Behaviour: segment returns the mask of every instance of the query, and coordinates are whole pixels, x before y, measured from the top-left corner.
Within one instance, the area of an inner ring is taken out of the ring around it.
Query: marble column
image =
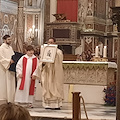
[[[18,14],[17,27],[17,38],[16,47],[18,52],[23,52],[23,48],[24,36],[24,17],[23,12],[24,0],[19,0],[18,3]]]
[[[32,1],[32,6],[35,7],[37,6],[37,1],[35,0]]]
[[[24,36],[24,41],[27,42],[27,14],[25,14],[25,23]]]
[[[115,5],[116,7],[120,7],[120,0],[115,0]]]
[[[57,0],[50,0],[50,22],[52,22],[56,20],[54,16],[51,14],[56,14],[57,12]]]
[[[39,37],[38,44],[41,45],[43,44],[44,36],[44,16],[45,10],[44,12],[45,6],[45,1],[43,0],[41,0],[41,10],[39,22],[40,26],[38,36]]]
[[[41,4],[41,1],[43,0],[37,0],[37,7],[39,8]]]
[[[27,7],[28,5],[28,0],[25,0],[24,2],[24,6]]]
[[[112,10],[113,14],[112,18],[113,24],[117,24],[118,34],[117,32],[118,36],[117,49],[117,73],[116,88],[116,120],[120,120],[120,73],[119,75],[120,71],[120,53],[119,55],[120,51],[120,4],[119,0],[116,0],[115,3],[116,7],[113,7]]]

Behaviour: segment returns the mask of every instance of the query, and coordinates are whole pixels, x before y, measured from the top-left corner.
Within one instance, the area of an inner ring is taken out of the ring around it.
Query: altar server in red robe
[[[34,54],[34,49],[30,44],[26,49],[27,53],[26,51],[26,55],[22,56],[19,60],[16,66],[17,80],[17,88],[15,96],[15,102],[18,103],[27,103],[28,107],[32,107],[33,99],[35,85],[35,81],[36,77],[32,74],[34,73],[36,68],[38,64],[38,59]]]

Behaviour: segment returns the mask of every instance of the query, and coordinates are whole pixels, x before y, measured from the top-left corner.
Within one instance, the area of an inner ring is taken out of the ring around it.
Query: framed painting
[[[53,44],[49,45],[45,44],[46,45],[41,46],[41,56],[40,61],[45,62],[54,63],[56,53],[57,49],[57,45],[51,45]]]

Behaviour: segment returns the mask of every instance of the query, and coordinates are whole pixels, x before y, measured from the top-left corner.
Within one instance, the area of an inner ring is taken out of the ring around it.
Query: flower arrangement
[[[110,106],[115,106],[116,104],[116,82],[112,82],[106,87],[108,88],[104,88],[103,92],[105,93],[104,102],[105,100],[105,105]]]

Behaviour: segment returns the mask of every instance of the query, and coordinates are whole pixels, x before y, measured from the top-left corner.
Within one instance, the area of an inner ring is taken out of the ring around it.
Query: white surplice
[[[14,101],[15,87],[15,73],[11,71],[8,70],[10,66],[10,64],[11,56],[14,55],[14,52],[11,46],[10,46],[5,43],[3,43],[0,47],[0,100],[6,100],[8,102],[12,102]]]
[[[25,55],[21,57],[16,66],[17,78],[17,88],[15,96],[15,102],[26,103],[33,103],[33,95],[29,95],[29,91],[31,80],[32,66],[32,59],[36,57],[34,54],[32,57],[27,56],[29,55]],[[20,74],[22,74],[23,67],[22,62],[23,64],[23,58],[26,57],[27,58],[26,73],[25,79],[24,88],[23,90],[19,90],[21,82],[22,79],[17,76]],[[38,64],[38,61],[37,62]]]

